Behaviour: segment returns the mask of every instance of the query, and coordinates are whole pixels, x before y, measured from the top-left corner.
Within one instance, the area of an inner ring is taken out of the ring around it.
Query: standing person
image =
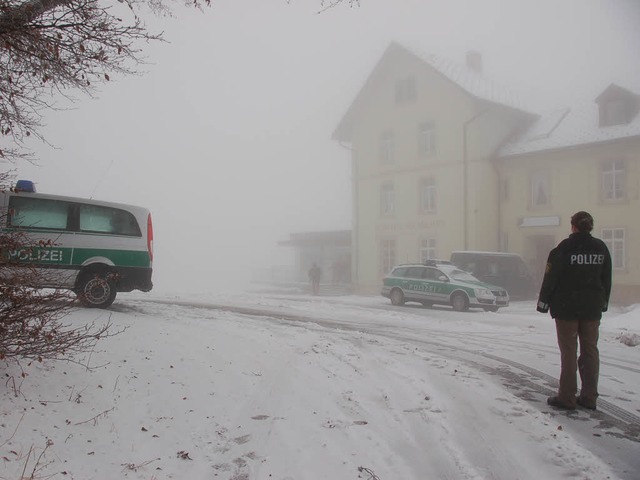
[[[309,269],[308,276],[311,282],[313,295],[317,295],[319,294],[321,275],[322,277],[322,271],[320,267],[314,262],[311,268]]]
[[[599,360],[598,342],[600,321],[603,312],[607,312],[612,280],[612,264],[609,250],[602,240],[592,237],[593,217],[585,211],[579,211],[571,217],[571,234],[549,253],[536,310],[544,314],[550,310],[551,317],[555,319],[558,343],[561,357],[561,370],[557,395],[548,398],[547,403],[552,406],[564,409],[573,410],[578,405],[595,411],[598,394]],[[580,371],[581,387],[580,394],[576,399],[577,385],[576,370]],[[577,358],[578,341],[581,352]]]

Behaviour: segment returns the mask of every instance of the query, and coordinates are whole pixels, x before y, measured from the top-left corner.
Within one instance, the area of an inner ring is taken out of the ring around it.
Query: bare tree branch
[[[32,135],[44,140],[39,132],[44,112],[53,108],[56,95],[73,90],[92,96],[96,85],[109,81],[113,74],[129,75],[137,72],[137,68],[143,61],[141,45],[146,42],[163,40],[162,33],[150,33],[139,15],[142,9],[161,15],[171,13],[165,0],[118,0],[109,5],[109,0],[0,0],[0,156],[12,161],[21,158],[30,158],[25,145],[26,138]],[[199,8],[209,4],[210,0],[185,0],[185,4]]]

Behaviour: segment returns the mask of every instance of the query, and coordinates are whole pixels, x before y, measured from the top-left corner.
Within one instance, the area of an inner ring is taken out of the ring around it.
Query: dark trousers
[[[572,406],[576,406],[577,378],[575,372],[579,371],[581,382],[580,398],[587,404],[595,406],[598,395],[599,361],[599,352],[597,346],[599,335],[600,320],[568,320],[556,319],[557,338],[561,357],[561,371],[559,385],[558,396],[563,403]],[[581,351],[578,357],[578,342]]]

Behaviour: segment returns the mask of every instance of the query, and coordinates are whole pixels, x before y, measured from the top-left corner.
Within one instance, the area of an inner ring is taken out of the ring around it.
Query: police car
[[[481,308],[487,311],[496,312],[499,308],[509,306],[509,296],[507,291],[503,288],[480,281],[469,273],[459,269],[454,265],[427,261],[425,264],[409,264],[396,266],[384,278],[381,293],[384,297],[389,298],[393,305],[402,305],[406,302],[417,302],[427,306],[438,304],[451,305],[455,311],[466,311],[470,308]]]
[[[82,198],[36,193],[33,182],[21,179],[12,190],[0,191],[0,233],[21,235],[25,240],[23,247],[2,252],[2,261],[5,268],[0,269],[3,276],[15,273],[14,277],[18,278],[20,269],[25,268],[38,273],[29,277],[30,287],[68,289],[75,292],[83,305],[96,308],[107,308],[112,304],[118,292],[129,292],[136,289],[146,292],[152,290],[153,232],[151,214],[145,207]]]

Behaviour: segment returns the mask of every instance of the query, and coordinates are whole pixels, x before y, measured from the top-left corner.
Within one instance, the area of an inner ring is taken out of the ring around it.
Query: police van
[[[0,192],[0,211],[1,229],[4,233],[23,235],[26,243],[23,247],[3,252],[3,261],[13,266],[32,268],[37,274],[27,278],[35,278],[37,283],[31,287],[69,289],[75,292],[83,305],[96,308],[107,308],[112,304],[118,292],[129,292],[135,290],[148,291],[152,289],[153,237],[152,216],[146,208],[130,205],[72,197],[36,193],[33,181],[19,180],[14,188]]]

